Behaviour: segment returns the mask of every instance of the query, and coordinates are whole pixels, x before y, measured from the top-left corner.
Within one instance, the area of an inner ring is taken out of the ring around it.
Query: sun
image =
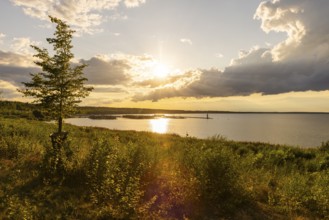
[[[169,70],[168,66],[164,65],[166,64],[160,63],[154,63],[156,64],[152,67],[152,71],[151,69],[153,75],[157,78],[166,78],[169,74],[170,70]]]

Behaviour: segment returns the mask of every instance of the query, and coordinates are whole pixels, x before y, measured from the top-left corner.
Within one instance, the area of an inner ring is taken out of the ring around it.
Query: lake
[[[283,114],[233,113],[235,114],[226,113],[224,114],[209,114],[210,119],[205,119],[206,114],[182,114],[168,115],[166,116],[187,117],[183,119],[177,118],[132,119],[118,117],[116,120],[94,120],[87,118],[74,118],[66,119],[65,122],[75,125],[82,126],[102,127],[111,129],[126,130],[149,131],[159,133],[174,133],[183,136],[189,136],[201,138],[206,138],[218,135],[225,136],[228,140],[262,142],[277,144],[283,144],[302,147],[311,147],[320,146],[322,142],[329,140],[329,114]]]

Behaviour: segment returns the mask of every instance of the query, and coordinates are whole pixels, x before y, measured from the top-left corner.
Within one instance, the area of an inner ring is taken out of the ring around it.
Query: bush
[[[138,208],[143,205],[142,200],[144,193],[143,188],[142,177],[147,172],[150,167],[150,159],[146,149],[142,146],[133,143],[121,144],[117,138],[112,139],[108,138],[101,138],[96,141],[87,160],[87,166],[86,168],[88,185],[90,186],[91,199],[94,204],[98,207],[100,211],[99,215],[104,217],[119,218],[130,218],[137,215]]]
[[[210,142],[210,147],[205,143],[200,146],[195,145],[185,146],[186,149],[183,154],[183,163],[195,176],[198,181],[199,196],[198,194],[199,203],[202,204],[202,209],[201,213],[209,215],[208,217],[212,218],[221,217],[229,215],[234,215],[233,213],[244,205],[247,200],[246,194],[239,182],[239,177],[233,155],[218,144],[212,147],[213,142]]]

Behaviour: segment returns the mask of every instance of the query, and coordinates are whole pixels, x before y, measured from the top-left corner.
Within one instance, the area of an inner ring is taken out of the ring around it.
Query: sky
[[[61,19],[76,31],[73,41],[74,63],[88,64],[84,71],[88,80],[87,84],[94,86],[94,91],[80,104],[88,106],[128,107],[197,110],[253,111],[274,111],[329,112],[329,22],[326,18],[329,13],[329,0],[234,0],[226,1],[204,0],[21,0],[0,0],[0,83],[1,99],[30,102],[30,98],[24,97],[16,90],[23,87],[22,82],[27,82],[31,80],[29,73],[41,72],[34,63],[32,44],[51,50],[45,39],[53,36],[55,28],[48,18],[48,14]]]

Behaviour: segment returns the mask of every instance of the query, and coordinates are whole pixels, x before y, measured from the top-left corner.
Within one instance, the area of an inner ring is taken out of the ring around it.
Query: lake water
[[[243,141],[263,142],[277,144],[284,144],[302,147],[311,147],[320,146],[322,142],[329,140],[329,114],[236,114],[209,114],[210,119],[205,119],[206,114],[175,114],[174,116],[188,117],[184,119],[166,118],[144,119],[128,119],[119,117],[115,120],[93,120],[86,118],[76,118],[66,119],[65,122],[80,126],[90,126],[121,130],[127,130],[148,131],[160,133],[174,133],[183,136],[191,136],[201,138],[206,138],[218,135],[223,136],[230,140]],[[204,117],[202,118],[193,118],[195,117]]]

